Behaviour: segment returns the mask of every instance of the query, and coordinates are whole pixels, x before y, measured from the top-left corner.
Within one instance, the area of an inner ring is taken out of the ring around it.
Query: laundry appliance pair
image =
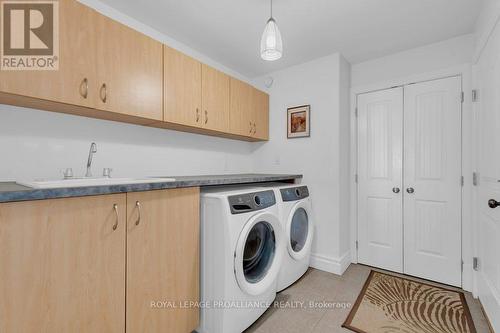
[[[311,203],[307,185],[273,183],[248,186],[217,187],[203,189],[201,195],[201,311],[199,333],[241,333],[260,317],[273,302],[277,293],[295,282],[308,270],[314,229]]]

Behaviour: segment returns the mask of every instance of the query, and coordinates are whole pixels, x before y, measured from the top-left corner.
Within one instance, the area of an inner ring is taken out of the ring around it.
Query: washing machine
[[[307,270],[309,266],[311,254],[311,249],[314,233],[314,220],[312,206],[308,186],[303,184],[287,184],[271,183],[264,186],[267,188],[272,188],[275,192],[276,197],[280,214],[280,219],[284,233],[286,248],[281,269],[278,275],[277,286],[277,291],[283,290],[298,280]]]
[[[200,305],[200,327],[196,330],[200,333],[241,333],[260,317],[275,300],[277,280],[285,250],[284,238],[275,193],[272,189],[260,189],[246,186],[203,189],[201,193],[201,228]]]

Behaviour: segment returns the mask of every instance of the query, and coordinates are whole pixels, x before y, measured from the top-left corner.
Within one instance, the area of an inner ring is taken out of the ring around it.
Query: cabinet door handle
[[[138,217],[135,223],[136,227],[137,226],[140,224],[141,218],[141,205],[139,201],[136,201],[136,206],[138,209]]]
[[[398,194],[400,192],[400,188],[396,187],[395,187],[392,189],[393,193]]]
[[[104,104],[105,102],[106,104],[107,98],[107,87],[105,83],[103,83],[100,89],[100,98]]]
[[[415,192],[414,188],[410,187],[411,188],[407,188],[407,193],[412,194]]]
[[[200,113],[199,108],[196,108],[196,122],[199,122],[200,117]]]
[[[116,230],[118,226],[119,218],[118,209],[118,205],[116,204],[114,204],[113,207],[115,213],[116,219],[115,224],[113,226],[113,230]]]
[[[250,128],[249,133],[252,134],[252,122],[249,122]]]
[[[209,123],[208,122],[208,113],[206,109],[205,111],[205,124]]]
[[[256,134],[256,123],[252,124],[254,125],[254,129],[253,134]]]
[[[81,96],[85,99],[88,97],[88,80],[89,79],[85,78],[81,82],[79,91]]]

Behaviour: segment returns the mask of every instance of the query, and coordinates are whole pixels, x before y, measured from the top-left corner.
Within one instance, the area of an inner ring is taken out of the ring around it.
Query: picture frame
[[[310,105],[303,105],[301,106],[292,107],[287,109],[287,138],[299,138],[310,137]]]

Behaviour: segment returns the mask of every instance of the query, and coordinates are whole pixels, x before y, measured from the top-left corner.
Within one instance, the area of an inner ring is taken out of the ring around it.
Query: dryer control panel
[[[280,189],[281,194],[283,202],[294,201],[295,201],[306,198],[309,196],[308,186],[298,186],[300,187],[296,187]]]
[[[267,208],[276,204],[276,199],[273,191],[271,190],[264,191],[230,196],[229,195],[228,199],[232,215],[233,214],[238,214],[251,212],[256,211]]]

